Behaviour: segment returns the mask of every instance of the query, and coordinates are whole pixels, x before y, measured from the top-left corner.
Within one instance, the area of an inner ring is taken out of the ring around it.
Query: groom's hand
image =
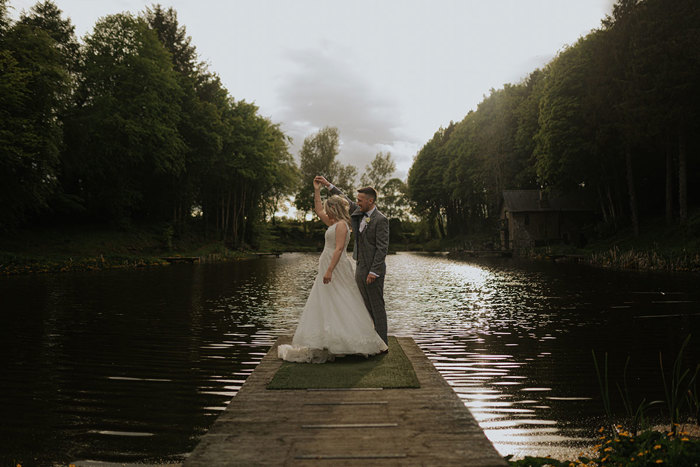
[[[372,284],[375,280],[377,276],[374,275],[370,273],[367,277],[366,280],[366,284],[368,285]]]
[[[316,182],[320,183],[326,187],[330,186],[330,182],[329,182],[322,176],[317,176],[314,178],[314,182]]]

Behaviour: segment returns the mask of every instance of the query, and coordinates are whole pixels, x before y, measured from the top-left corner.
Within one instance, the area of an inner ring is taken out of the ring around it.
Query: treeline
[[[337,127],[324,127],[317,132],[306,137],[299,154],[300,158],[300,184],[294,196],[295,208],[302,213],[308,213],[314,209],[312,180],[317,175],[323,175],[350,197],[355,196],[356,181],[358,170],[354,165],[343,165],[337,158],[340,151],[340,135]],[[405,195],[406,191],[406,185],[400,178],[392,177],[396,169],[396,165],[390,152],[384,153],[379,151],[371,162],[365,168],[360,180],[360,186],[373,186],[379,194],[379,203],[384,214],[398,222],[409,220],[410,205]]]
[[[523,83],[505,85],[503,89],[495,90],[461,121],[440,129],[418,153],[408,175],[408,194],[418,213],[445,237],[481,232],[495,228],[504,189],[538,189],[574,192],[587,198],[600,214],[601,226],[611,232],[627,226],[638,235],[640,220],[665,214],[668,223],[687,221],[689,208],[700,205],[700,191],[694,188],[700,177],[700,4],[697,0],[620,0],[600,27],[562,51],[541,70],[533,71]]]
[[[51,0],[40,2],[14,22],[10,18],[8,0],[0,0],[0,206],[0,231],[48,220],[104,222],[118,227],[142,220],[167,222],[177,231],[196,219],[209,234],[236,245],[251,241],[256,227],[266,214],[274,210],[280,197],[291,194],[297,186],[298,170],[288,149],[288,139],[276,124],[259,115],[256,105],[233,99],[214,72],[201,62],[175,11],[156,5],[136,15],[122,13],[102,17],[81,44],[77,41],[72,24]]]

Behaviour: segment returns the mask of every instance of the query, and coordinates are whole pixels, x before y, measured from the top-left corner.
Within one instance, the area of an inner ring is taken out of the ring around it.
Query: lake
[[[292,334],[316,273],[317,254],[289,253],[280,257],[226,263],[173,265],[169,267],[8,277],[0,279],[0,351],[1,389],[0,463],[45,464],[81,460],[124,462],[178,462],[191,451],[280,334]],[[635,399],[663,399],[659,352],[670,367],[684,337],[700,328],[700,275],[608,271],[580,265],[506,259],[454,260],[438,254],[401,253],[389,256],[385,292],[390,334],[413,337],[469,408],[501,454],[573,457],[594,443],[595,429],[605,421],[591,351],[609,354],[612,375],[621,375],[627,356],[631,357],[627,378]],[[688,349],[687,364],[700,360],[700,338],[696,334]]]

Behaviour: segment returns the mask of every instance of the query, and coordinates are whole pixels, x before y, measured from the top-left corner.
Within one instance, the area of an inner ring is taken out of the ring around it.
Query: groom
[[[389,236],[389,221],[375,206],[377,195],[376,191],[371,187],[359,188],[357,196],[357,203],[321,176],[316,176],[315,181],[324,185],[333,194],[341,195],[349,201],[355,244],[352,257],[356,260],[356,269],[355,278],[366,306],[373,320],[375,329],[378,334],[388,346],[387,329],[387,321],[383,294],[384,278],[386,271],[385,258],[388,252]]]

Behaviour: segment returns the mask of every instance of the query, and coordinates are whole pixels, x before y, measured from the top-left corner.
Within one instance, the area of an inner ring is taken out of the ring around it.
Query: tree
[[[120,223],[136,217],[148,217],[152,219],[164,219],[171,213],[163,208],[163,194],[173,177],[184,170],[184,145],[177,127],[180,116],[179,98],[181,91],[168,53],[145,21],[128,14],[117,14],[101,18],[90,35],[86,36],[76,98],[76,105],[67,122],[68,150],[72,172],[78,192],[86,201],[91,214],[96,217]]]
[[[24,15],[17,23],[11,24],[6,16],[6,5],[4,1],[0,6],[0,29],[2,33],[0,44],[0,87],[3,91],[0,95],[0,177],[3,183],[0,189],[0,200],[6,208],[5,227],[16,226],[33,214],[48,210],[50,202],[56,192],[60,161],[60,150],[63,143],[62,116],[67,105],[70,88],[69,68],[72,58],[63,53],[63,46],[74,42],[73,29],[69,21],[60,19],[60,11],[49,1],[34,7],[29,15]],[[63,31],[61,35],[56,33],[57,28]]]
[[[177,12],[171,7],[166,10],[160,4],[156,4],[151,8],[147,7],[142,15],[151,28],[156,32],[160,41],[170,53],[175,70],[184,75],[190,75],[196,73],[197,69],[197,56],[196,47],[191,44],[192,38],[187,35],[186,28],[180,25],[177,18]]]
[[[325,127],[315,134],[306,137],[300,151],[300,173],[301,179],[299,187],[295,195],[295,207],[302,212],[310,212],[313,208],[313,178],[318,175],[323,176],[350,196],[353,192],[353,184],[358,171],[354,166],[341,164],[336,158],[339,152],[339,136],[338,129],[334,127]]]
[[[391,156],[390,152],[385,153],[379,152],[372,161],[365,169],[365,173],[362,175],[360,183],[364,186],[370,186],[374,188],[379,192],[383,192],[385,185],[396,170],[396,165]]]
[[[0,41],[4,36],[11,23],[8,12],[7,0],[0,0]]]
[[[201,177],[210,158],[221,149],[221,135],[214,129],[221,124],[221,114],[215,107],[224,108],[226,97],[218,97],[219,102],[215,104],[209,100],[212,94],[198,92],[202,87],[219,87],[225,93],[218,77],[208,72],[207,67],[198,62],[197,52],[185,27],[179,24],[176,11],[172,8],[165,9],[157,3],[151,8],[147,8],[141,15],[155,33],[162,44],[170,53],[171,62],[176,73],[178,84],[182,92],[180,96],[179,105],[181,110],[178,125],[178,131],[185,145],[184,156],[185,169],[175,176],[162,192],[172,208],[172,221],[177,233],[183,230],[197,202],[198,188],[202,182]]]
[[[408,188],[404,182],[398,178],[390,178],[384,185],[380,194],[379,202],[382,211],[388,218],[393,219],[407,220],[410,213],[410,204],[407,195]]]
[[[39,2],[33,6],[28,14],[23,14],[19,22],[26,25],[45,32],[55,41],[54,46],[60,54],[63,60],[64,67],[72,72],[75,71],[77,65],[79,46],[75,34],[75,28],[69,18],[62,18],[62,12],[52,0],[44,0],[43,2]]]
[[[445,221],[445,209],[450,203],[450,195],[448,186],[444,184],[444,168],[449,166],[454,154],[445,149],[457,125],[452,122],[447,128],[440,128],[429,142],[425,144],[418,153],[408,175],[408,195],[414,206],[415,214],[425,219],[430,235],[437,228],[441,237],[446,237]]]

